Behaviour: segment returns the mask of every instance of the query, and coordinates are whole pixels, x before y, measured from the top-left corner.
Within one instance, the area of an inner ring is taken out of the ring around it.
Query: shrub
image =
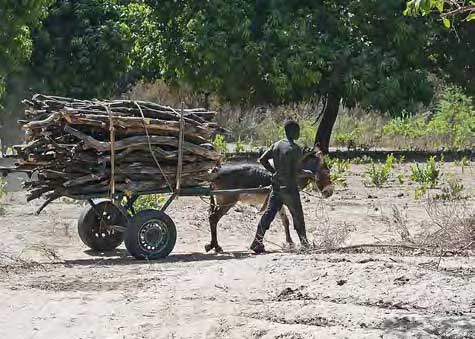
[[[370,157],[366,155],[362,155],[364,156],[359,156],[352,159],[351,162],[356,165],[363,164],[371,163],[372,160],[371,157]]]
[[[339,114],[332,135],[332,143],[336,146],[351,148],[358,148],[367,149],[375,145],[381,138],[382,127],[386,118],[376,113],[351,112],[351,114],[343,112],[343,114]]]
[[[455,165],[461,167],[462,172],[463,174],[466,167],[470,167],[470,161],[468,157],[467,156],[463,156],[460,160],[456,160],[455,163]]]
[[[372,161],[370,164],[370,168],[367,170],[366,174],[369,178],[371,183],[372,184],[377,187],[383,186],[388,180],[391,174],[391,172],[394,166],[395,158],[393,154],[388,155],[384,164],[380,163],[376,164]]]
[[[344,174],[349,170],[350,162],[349,160],[341,160],[337,158],[334,158],[326,157],[325,162],[329,168],[330,170],[330,177],[333,183],[346,187],[347,185],[346,178],[345,180]]]
[[[429,188],[435,188],[439,181],[440,177],[440,172],[439,165],[437,164],[434,156],[429,158],[426,164],[420,165],[416,164],[411,167],[411,174],[410,179],[420,184],[424,187]]]
[[[217,134],[213,142],[213,147],[214,145],[215,150],[221,153],[225,153],[228,152],[228,146],[223,135],[219,134]]]
[[[245,150],[245,144],[242,142],[240,137],[239,137],[236,143],[235,152],[240,153],[240,152],[244,152]]]
[[[451,176],[443,185],[441,188],[441,192],[434,195],[433,199],[438,200],[448,201],[457,200],[467,199],[470,197],[465,194],[465,188],[460,179],[458,179],[453,176]]]
[[[299,122],[300,128],[300,134],[299,143],[307,147],[311,147],[314,145],[316,132],[316,127],[313,120],[308,119],[298,119],[297,121]]]
[[[398,182],[402,185],[403,183],[404,185],[405,179],[405,175],[401,173],[397,175]]]
[[[148,195],[141,195],[134,203],[134,208],[135,212],[137,212],[148,209],[160,209],[163,204],[165,203],[165,199],[164,195],[158,194],[150,194]]]
[[[471,98],[466,96],[459,88],[451,87],[442,92],[436,111],[432,114],[411,114],[404,111],[399,117],[395,117],[386,124],[383,129],[383,135],[387,137],[401,137],[409,139],[404,143],[406,146],[408,140],[411,147],[415,144],[423,145],[426,149],[429,146],[455,149],[472,148],[475,144],[475,110]]]
[[[383,128],[383,134],[389,136],[402,136],[404,137],[415,138],[424,136],[428,134],[427,127],[426,119],[423,114],[412,115],[405,111],[402,111],[401,116],[391,119]]]
[[[455,148],[461,148],[473,146],[475,142],[475,108],[470,97],[465,95],[460,88],[452,87],[446,90],[442,95],[436,112],[428,123],[427,128],[433,136],[438,136],[447,140],[449,144]]]

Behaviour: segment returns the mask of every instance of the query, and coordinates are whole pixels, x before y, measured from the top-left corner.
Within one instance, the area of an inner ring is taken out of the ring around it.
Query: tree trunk
[[[324,154],[328,154],[329,150],[329,144],[332,131],[335,122],[338,114],[341,97],[340,95],[333,93],[329,93],[327,98],[325,107],[323,112],[323,116],[318,128],[315,139],[315,144],[319,144],[321,149]]]

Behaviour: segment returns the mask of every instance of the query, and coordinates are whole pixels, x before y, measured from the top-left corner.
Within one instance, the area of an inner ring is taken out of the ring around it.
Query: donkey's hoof
[[[211,244],[207,244],[206,246],[205,244],[205,251],[208,252],[212,249],[216,247],[215,246]]]
[[[221,246],[217,245],[213,248],[215,248],[215,253],[219,254],[224,253],[223,248],[222,250]]]

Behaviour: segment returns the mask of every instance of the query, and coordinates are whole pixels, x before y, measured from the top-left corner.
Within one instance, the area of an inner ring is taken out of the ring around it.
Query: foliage
[[[405,175],[401,173],[397,175],[398,182],[402,185],[403,183],[404,185],[405,179]]]
[[[462,16],[465,21],[475,20],[475,1],[457,0],[412,0],[407,2],[407,7],[403,14],[413,16],[430,14],[435,11],[439,13],[443,23],[446,28],[451,28],[451,18],[458,16]]]
[[[31,30],[37,26],[45,15],[47,5],[53,1],[51,0],[17,1],[5,0],[0,0],[0,94],[0,98],[3,96],[5,83],[7,76],[28,60],[32,51]]]
[[[450,88],[443,93],[437,110],[427,125],[427,129],[435,136],[444,137],[449,140],[449,144],[454,146],[459,149],[464,145],[475,145],[475,109],[471,98],[467,97],[459,88]]]
[[[376,164],[372,161],[369,168],[365,174],[369,179],[371,184],[377,187],[382,187],[388,180],[391,174],[395,162],[395,158],[393,154],[388,155],[384,164],[380,163]]]
[[[350,160],[344,160],[336,158],[326,157],[325,159],[325,163],[326,163],[330,170],[330,177],[332,182],[338,185],[345,187],[347,186],[347,182],[345,177],[344,176],[345,173],[349,170],[350,164]]]
[[[424,67],[426,34],[418,29],[421,24],[400,15],[403,7],[400,1],[308,1],[221,1],[204,2],[188,1],[170,2],[150,1],[154,17],[160,32],[158,40],[149,38],[150,47],[156,49],[149,62],[161,70],[161,76],[170,82],[178,84],[191,84],[195,89],[215,93],[226,100],[240,104],[296,102],[333,92],[342,97],[345,105],[351,107],[359,103],[361,107],[387,111],[399,111],[404,107],[413,106],[419,102],[429,102],[432,92]]]
[[[450,87],[443,92],[436,110],[432,115],[428,116],[420,114],[410,116],[406,111],[399,117],[395,117],[386,124],[383,129],[383,135],[393,137],[401,137],[414,139],[421,138],[425,138],[433,144],[438,143],[440,147],[456,149],[467,148],[472,148],[475,144],[475,107],[473,106],[472,99],[463,93],[460,88],[454,87]]]
[[[381,140],[382,128],[385,119],[381,115],[374,112],[363,114],[360,111],[359,114],[351,113],[344,113],[339,115],[334,126],[334,131],[332,135],[332,141],[335,146],[346,147],[349,149],[368,149],[372,147]]]
[[[351,162],[356,165],[371,163],[372,160],[371,157],[370,157],[366,155],[362,155],[364,156],[358,156],[352,159]]]
[[[407,111],[403,111],[400,116],[394,118],[389,121],[383,128],[383,134],[390,136],[399,136],[415,138],[421,137],[427,134],[426,118],[421,114],[416,115],[412,117]]]
[[[466,167],[470,167],[470,159],[465,155],[459,160],[457,160],[454,162],[456,166],[462,167],[461,168],[461,170],[463,174]]]
[[[240,137],[239,137],[236,143],[235,152],[240,153],[240,152],[244,152],[245,150],[245,144],[242,142]]]
[[[165,202],[165,198],[163,195],[159,194],[149,194],[147,195],[141,195],[134,203],[134,208],[135,212],[137,212],[148,209],[160,209],[161,207]]]
[[[428,159],[427,163],[422,165],[416,164],[411,167],[411,172],[410,179],[418,183],[422,186],[428,188],[435,188],[439,181],[441,173],[440,170],[440,166],[438,165],[434,156],[433,156]]]
[[[32,56],[31,73],[35,79],[41,79],[41,87],[56,94],[81,98],[106,97],[112,94],[116,88],[119,80],[127,71],[129,64],[129,56],[132,46],[130,29],[127,25],[123,14],[124,8],[115,0],[88,0],[77,2],[73,2],[65,0],[57,0],[49,9],[48,18],[43,22],[43,27],[35,32],[33,36],[34,48]]]
[[[228,146],[224,136],[220,134],[217,134],[213,142],[213,147],[214,145],[215,150],[221,153],[225,153],[228,152]]]
[[[256,140],[260,141],[264,145],[269,146],[273,143],[280,139],[282,139],[285,135],[284,129],[283,127],[283,123],[281,123],[269,116],[266,116],[256,127]]]
[[[440,200],[450,201],[455,200],[467,199],[469,197],[465,193],[465,188],[461,181],[453,176],[451,176],[443,185],[441,188],[441,192],[434,195],[433,199]]]

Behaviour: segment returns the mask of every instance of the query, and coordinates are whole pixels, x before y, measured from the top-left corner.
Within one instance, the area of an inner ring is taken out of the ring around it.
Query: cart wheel
[[[166,213],[151,209],[138,212],[135,216],[130,219],[126,232],[125,241],[125,246],[131,255],[138,259],[147,259],[151,260],[165,258],[174,248],[176,241],[177,234],[175,225],[171,218]]]
[[[91,205],[85,208],[79,218],[78,223],[78,234],[83,243],[90,248],[96,251],[111,251],[118,247],[123,242],[123,234],[117,230],[110,227],[110,225],[116,225],[126,227],[128,222],[125,214],[115,205],[109,200],[104,199],[94,200],[95,210]],[[100,216],[96,213],[100,212]]]

